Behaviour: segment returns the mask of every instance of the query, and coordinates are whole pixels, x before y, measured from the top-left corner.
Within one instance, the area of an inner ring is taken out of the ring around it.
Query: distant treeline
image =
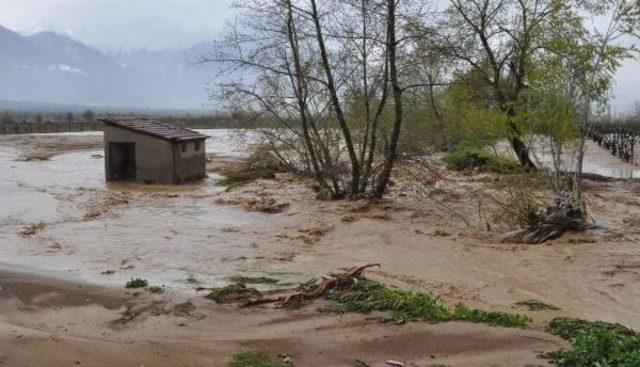
[[[102,123],[98,122],[99,118],[116,117],[116,114],[102,114],[96,115],[92,110],[86,110],[83,114],[63,113],[50,114],[30,113],[14,113],[10,111],[3,111],[0,115],[0,134],[18,134],[41,133],[92,131],[102,131]],[[143,116],[155,118],[161,121],[184,127],[200,129],[239,128],[253,128],[260,127],[261,123],[254,120],[241,119],[224,114],[219,114],[204,116],[192,116],[188,115],[176,117],[167,115],[159,116],[153,116],[137,114],[130,114],[129,116]]]

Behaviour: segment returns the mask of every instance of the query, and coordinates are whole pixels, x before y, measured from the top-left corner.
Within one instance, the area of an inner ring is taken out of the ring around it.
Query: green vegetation
[[[600,321],[592,322],[584,320],[567,318],[557,318],[552,320],[547,329],[552,333],[572,341],[570,347],[542,355],[547,359],[559,366],[568,367],[597,366],[640,366],[640,336],[632,330],[618,324],[613,324]]]
[[[547,327],[547,331],[552,334],[557,335],[565,339],[574,339],[586,330],[596,327],[610,330],[615,333],[622,336],[633,336],[638,334],[636,332],[620,324],[600,321],[589,321],[581,319],[562,317],[557,317],[552,320]]]
[[[147,288],[146,289],[152,293],[157,294],[163,294],[165,290],[165,287],[163,286],[159,286],[155,285],[157,286],[151,286]]]
[[[290,367],[293,365],[290,363],[280,362],[276,362],[272,360],[267,356],[261,352],[249,351],[243,351],[245,352],[240,352],[234,355],[229,365],[231,367]]]
[[[500,312],[488,312],[480,310],[471,310],[461,303],[456,306],[453,311],[447,309],[441,301],[429,294],[421,292],[411,292],[392,289],[378,282],[365,279],[360,281],[360,286],[356,289],[345,293],[336,297],[337,305],[326,308],[325,311],[341,313],[352,312],[369,313],[375,311],[392,311],[394,321],[399,324],[409,321],[425,321],[435,323],[456,320],[489,324],[497,326],[512,327],[525,327],[526,323],[530,321],[526,316],[509,314]]]
[[[131,280],[126,283],[125,288],[129,289],[142,288],[147,287],[149,282],[145,279],[141,278],[132,278]]]
[[[248,298],[250,296],[260,294],[255,288],[248,288],[245,283],[235,283],[223,287],[213,288],[209,294],[205,297],[218,303],[222,303],[231,302],[239,300]]]
[[[522,170],[518,162],[514,161],[495,155],[484,149],[483,144],[464,140],[459,142],[450,149],[444,158],[445,163],[447,164],[448,168],[456,170],[478,169],[486,171],[501,173],[508,173],[521,172]]]
[[[189,277],[185,279],[186,282],[192,284],[198,284],[201,282],[198,279],[193,276],[189,276]]]
[[[556,306],[539,301],[535,300],[527,300],[525,301],[517,302],[516,305],[523,306],[527,307],[530,311],[554,310],[559,310],[561,309]]]
[[[274,278],[261,276],[259,277],[250,277],[238,276],[236,277],[232,277],[231,280],[236,283],[253,284],[278,284],[279,280]]]
[[[531,321],[527,316],[518,314],[512,314],[494,311],[486,311],[475,309],[470,309],[460,302],[455,307],[452,317],[455,320],[466,321],[476,323],[485,323],[493,326],[514,327],[524,328],[527,323]]]

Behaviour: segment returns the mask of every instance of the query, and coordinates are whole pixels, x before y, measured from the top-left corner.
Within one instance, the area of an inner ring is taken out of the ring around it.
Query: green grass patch
[[[584,320],[568,318],[555,318],[548,326],[547,330],[552,333],[571,340],[571,346],[541,356],[558,366],[569,367],[596,366],[608,367],[619,366],[640,366],[640,336],[632,330],[621,325],[602,322],[592,322]]]
[[[470,309],[462,303],[458,303],[455,307],[452,315],[454,320],[465,321],[476,323],[481,323],[488,324],[493,326],[514,327],[524,328],[527,323],[531,321],[528,317],[524,315],[493,311],[486,311],[475,309]]]
[[[198,284],[201,282],[198,279],[193,276],[189,276],[189,277],[185,279],[186,282],[190,284]]]
[[[125,284],[125,288],[130,289],[140,288],[144,288],[148,286],[148,282],[146,279],[140,278],[133,278]]]
[[[159,286],[155,285],[157,286],[151,286],[147,288],[146,289],[150,292],[156,294],[163,294],[165,291],[165,287],[163,286]]]
[[[235,276],[237,277],[232,277],[231,279],[234,283],[255,284],[267,284],[271,285],[280,283],[279,282],[279,280],[275,278],[260,276],[262,277],[253,277]]]
[[[490,324],[488,325],[511,327],[525,327],[526,323],[530,321],[526,316],[510,314],[499,312],[491,312],[470,309],[461,303],[456,306],[453,311],[449,310],[439,299],[427,293],[403,291],[390,288],[383,284],[367,279],[362,279],[358,288],[333,297],[337,301],[337,305],[327,307],[322,310],[339,313],[353,312],[368,313],[375,311],[392,311],[393,318],[396,323],[400,324],[410,321],[423,321],[436,323],[456,320]]]
[[[243,351],[235,354],[229,364],[230,367],[290,367],[293,365],[290,363],[278,362],[272,360],[267,356],[261,352],[251,351]]]
[[[535,300],[527,300],[525,301],[517,302],[516,305],[526,307],[531,311],[556,310],[560,310],[560,308],[556,307],[556,306],[539,301]]]
[[[463,140],[454,145],[447,153],[443,159],[449,169],[460,171],[470,169],[479,169],[483,171],[502,173],[511,173],[522,172],[522,167],[517,161],[498,156],[486,150],[480,143]]]
[[[218,303],[223,303],[232,302],[248,298],[248,297],[259,294],[258,290],[254,288],[247,287],[245,283],[235,283],[223,287],[213,288],[210,292],[206,297],[207,298],[214,301]]]
[[[620,324],[601,321],[589,321],[581,319],[562,317],[557,317],[552,319],[546,329],[549,333],[560,336],[565,339],[574,339],[586,330],[591,329],[595,327],[609,330],[621,336],[634,336],[638,334],[635,331]]]

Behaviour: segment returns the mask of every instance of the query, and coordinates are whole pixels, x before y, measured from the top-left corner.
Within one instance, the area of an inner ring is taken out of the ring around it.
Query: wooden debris
[[[358,279],[363,278],[363,272],[367,269],[373,267],[380,267],[379,263],[372,263],[354,268],[342,274],[334,275],[330,278],[324,279],[317,284],[313,290],[307,290],[301,289],[289,294],[276,297],[258,297],[248,299],[241,307],[248,307],[263,304],[274,303],[281,307],[289,307],[302,304],[305,300],[309,300],[319,298],[330,292],[347,290],[358,283]]]
[[[502,241],[507,242],[529,244],[540,244],[559,237],[569,231],[581,231],[586,229],[587,223],[584,211],[580,208],[575,206],[572,200],[563,196],[556,198],[554,205],[548,207],[544,214],[533,214],[529,221],[527,228],[510,233]]]

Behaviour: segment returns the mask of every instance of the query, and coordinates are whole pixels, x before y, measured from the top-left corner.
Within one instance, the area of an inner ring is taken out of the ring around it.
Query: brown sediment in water
[[[640,329],[637,311],[640,307],[640,252],[637,244],[627,241],[640,235],[634,219],[640,215],[637,195],[640,183],[630,180],[608,181],[587,180],[585,185],[590,213],[605,229],[567,235],[541,246],[503,244],[500,240],[513,224],[501,219],[499,206],[488,198],[508,177],[486,174],[470,175],[443,171],[431,180],[433,200],[416,194],[399,169],[388,199],[377,203],[341,201],[320,203],[305,182],[297,179],[259,180],[227,193],[215,185],[215,177],[198,184],[178,187],[132,184],[105,185],[102,178],[103,160],[90,157],[96,152],[76,151],[43,163],[16,162],[11,154],[0,160],[0,169],[9,174],[0,177],[0,193],[6,200],[0,211],[0,259],[21,269],[65,272],[87,283],[56,282],[15,274],[3,281],[0,302],[0,356],[7,365],[72,365],[77,359],[83,365],[105,366],[124,365],[224,365],[231,354],[241,348],[259,349],[272,355],[291,352],[298,366],[352,365],[355,358],[377,365],[389,358],[421,364],[480,365],[543,364],[533,351],[557,349],[561,342],[539,331],[553,316],[565,316],[605,320]],[[320,315],[311,307],[293,311],[262,308],[249,311],[208,303],[187,279],[197,279],[201,286],[221,286],[232,276],[268,276],[295,283],[331,270],[368,262],[381,262],[384,268],[369,273],[375,278],[403,288],[432,292],[450,305],[462,300],[477,308],[527,314],[535,320],[530,330],[516,330],[457,323],[434,325],[417,323],[401,326],[371,322],[361,315]],[[163,296],[141,291],[125,293],[122,285],[133,277],[144,277],[154,285],[168,286]],[[243,204],[259,197],[290,204],[279,213],[253,212]],[[532,299],[556,306],[562,310],[531,311],[516,303]],[[19,235],[27,226],[42,223],[46,225],[28,237]]]

